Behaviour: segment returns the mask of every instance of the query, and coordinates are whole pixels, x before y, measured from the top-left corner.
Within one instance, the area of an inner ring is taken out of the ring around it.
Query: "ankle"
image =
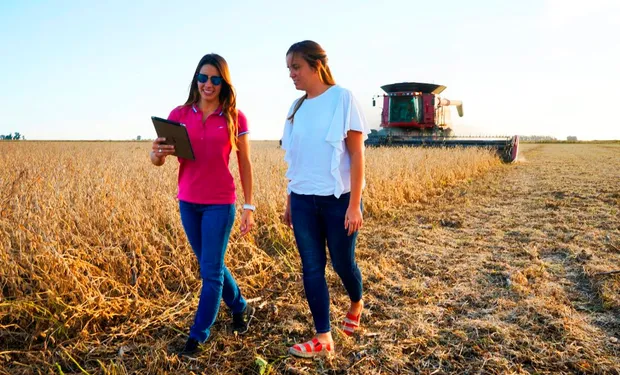
[[[331,330],[330,332],[322,333],[317,333],[316,336],[320,343],[324,344],[333,342],[333,337],[332,339]]]
[[[363,300],[362,300],[355,302],[351,302],[351,305],[349,311],[352,314],[356,316],[363,310],[364,305]]]

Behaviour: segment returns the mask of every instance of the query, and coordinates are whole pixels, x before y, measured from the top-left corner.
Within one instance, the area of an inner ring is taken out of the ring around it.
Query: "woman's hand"
[[[250,232],[253,228],[255,226],[255,222],[253,216],[253,211],[248,209],[244,209],[242,214],[241,221],[241,227],[240,225],[241,235],[243,236]]]
[[[175,149],[174,145],[169,145],[165,144],[165,138],[158,138],[153,141],[151,155],[151,161],[156,165],[162,165],[165,161],[166,156],[174,154]]]
[[[350,236],[361,228],[363,224],[363,216],[361,211],[360,204],[355,206],[349,206],[346,212],[344,226],[347,231],[348,229],[348,235]]]
[[[293,226],[292,222],[292,218],[290,204],[290,194],[287,199],[287,202],[285,212],[283,218],[284,223],[290,228],[294,227]]]

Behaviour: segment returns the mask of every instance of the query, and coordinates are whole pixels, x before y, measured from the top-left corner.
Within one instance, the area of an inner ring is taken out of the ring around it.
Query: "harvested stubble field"
[[[517,165],[503,165],[486,151],[474,150],[373,149],[367,151],[367,188],[364,193],[366,222],[359,239],[358,258],[364,278],[366,307],[361,334],[348,339],[337,328],[348,302],[336,275],[328,269],[337,354],[332,360],[302,360],[286,356],[286,347],[313,334],[311,320],[304,298],[299,263],[291,233],[280,221],[285,195],[283,152],[272,142],[253,143],[257,229],[251,236],[240,239],[236,225],[227,254],[227,264],[257,308],[257,316],[248,335],[236,338],[227,328],[231,318],[223,307],[203,356],[196,361],[182,360],[173,355],[182,345],[196,305],[200,283],[197,266],[182,229],[175,197],[177,163],[172,157],[162,169],[151,166],[147,159],[148,143],[47,142],[0,142],[0,374],[282,374],[445,374],[523,374],[620,374],[620,274],[611,272],[620,269],[620,144],[526,145]]]

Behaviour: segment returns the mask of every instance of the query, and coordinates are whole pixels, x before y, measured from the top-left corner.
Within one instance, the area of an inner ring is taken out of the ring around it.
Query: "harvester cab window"
[[[421,103],[421,98],[417,96],[392,96],[390,99],[390,117],[389,122],[393,123],[396,122],[421,122],[422,118]]]

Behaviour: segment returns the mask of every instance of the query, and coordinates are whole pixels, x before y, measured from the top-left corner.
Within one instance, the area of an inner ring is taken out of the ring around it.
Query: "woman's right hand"
[[[171,155],[175,152],[174,145],[168,145],[164,143],[166,139],[162,137],[163,138],[158,138],[153,141],[151,155],[152,155],[151,159],[154,164],[158,165],[162,165],[165,161],[166,156]]]
[[[290,228],[294,227],[293,226],[292,222],[292,218],[290,204],[290,194],[287,199],[287,203],[283,219],[285,224]]]

